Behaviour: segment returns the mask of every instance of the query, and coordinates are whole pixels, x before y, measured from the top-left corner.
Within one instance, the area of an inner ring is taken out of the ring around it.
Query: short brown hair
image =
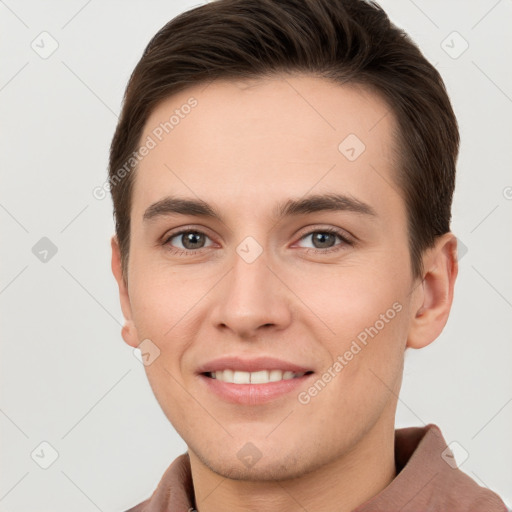
[[[399,157],[396,181],[405,201],[408,217],[409,247],[413,277],[422,277],[422,252],[433,245],[436,238],[450,230],[451,207],[459,145],[458,125],[441,76],[402,29],[395,26],[377,3],[363,0],[217,0],[183,13],[171,20],[152,38],[131,75],[124,96],[122,111],[110,148],[109,181],[113,201],[116,232],[120,245],[123,273],[126,280],[130,238],[130,218],[134,172],[119,174],[138,147],[146,121],[159,102],[190,86],[218,79],[239,79],[265,77],[281,72],[297,72],[310,74],[342,84],[366,85],[386,100],[397,120],[399,133],[396,141]]]

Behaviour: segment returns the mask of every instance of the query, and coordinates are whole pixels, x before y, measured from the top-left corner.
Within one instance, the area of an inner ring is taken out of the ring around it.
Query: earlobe
[[[433,342],[441,333],[448,319],[453,299],[454,286],[458,271],[457,252],[457,238],[451,233],[447,233],[438,239],[434,247],[426,252],[424,256],[424,266],[426,270],[423,280],[417,290],[420,304],[411,320],[411,325],[406,347],[418,349],[426,346]]]
[[[139,342],[137,332],[132,320],[126,322],[122,328],[121,333],[123,340],[130,346],[134,348],[138,348]]]
[[[122,270],[121,256],[119,244],[116,236],[114,235],[111,239],[112,256],[111,265],[112,271],[118,285],[120,301],[122,312],[125,319],[125,324],[122,329],[121,332],[123,339],[127,344],[135,348],[139,345],[138,334],[134,323],[132,317],[131,305],[128,291],[128,287],[123,275]]]

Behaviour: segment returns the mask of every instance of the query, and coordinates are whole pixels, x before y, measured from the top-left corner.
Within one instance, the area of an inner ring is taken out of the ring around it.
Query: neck
[[[394,427],[392,423],[384,426],[377,423],[350,451],[343,456],[297,478],[268,481],[233,480],[219,475],[203,464],[190,449],[189,453],[197,512],[217,512],[225,510],[232,512],[245,511],[294,512],[299,509],[310,510],[335,510],[339,512],[349,512],[373,497],[389,485],[396,475],[394,453]]]

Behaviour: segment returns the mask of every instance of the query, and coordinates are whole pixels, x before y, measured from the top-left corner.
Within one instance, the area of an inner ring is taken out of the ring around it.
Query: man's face
[[[337,459],[385,427],[392,428],[403,365],[403,356],[414,310],[405,205],[395,184],[396,163],[392,160],[394,117],[380,97],[352,86],[339,86],[311,76],[281,76],[274,79],[245,82],[220,81],[190,88],[164,101],[151,113],[140,144],[151,138],[156,144],[141,161],[135,176],[131,222],[128,289],[131,328],[124,338],[135,347],[143,340],[151,340],[149,359],[161,354],[144,368],[161,407],[194,456],[219,474],[236,478],[264,480],[297,476]],[[227,355],[246,361],[261,357],[276,358],[312,372],[288,385],[288,391],[280,393],[277,384],[228,384],[201,374],[210,362]],[[167,212],[150,206],[169,197],[207,202],[221,217]],[[298,209],[280,217],[278,206],[324,194],[345,196],[341,209]],[[238,400],[215,392],[219,389],[242,390]],[[166,134],[161,125],[174,116],[172,128]],[[192,108],[182,108],[192,96],[198,103]],[[265,387],[278,393],[264,399]],[[251,395],[250,386],[260,390]]]

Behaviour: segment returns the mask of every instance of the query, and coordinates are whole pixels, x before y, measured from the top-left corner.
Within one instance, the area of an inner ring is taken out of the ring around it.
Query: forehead
[[[284,194],[300,197],[309,191],[319,192],[338,189],[356,196],[396,195],[397,191],[393,184],[394,168],[394,141],[395,119],[386,102],[378,95],[361,86],[336,84],[321,78],[301,75],[280,75],[270,78],[238,81],[219,80],[206,84],[195,85],[162,101],[152,112],[146,123],[140,141],[141,145],[151,140],[151,148],[139,163],[135,174],[133,211],[158,200],[164,193],[206,197],[219,204],[234,195],[251,203],[255,197],[280,200]]]

